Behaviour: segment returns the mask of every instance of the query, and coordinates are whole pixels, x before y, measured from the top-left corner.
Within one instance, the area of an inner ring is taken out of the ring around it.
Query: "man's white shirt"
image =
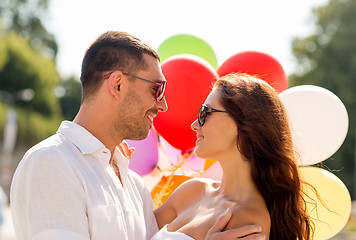
[[[64,239],[69,240],[117,240],[121,239],[136,240],[150,239],[158,230],[157,224],[153,214],[152,201],[150,194],[139,176],[128,168],[128,161],[117,148],[113,157],[117,162],[120,173],[122,184],[110,166],[111,153],[101,142],[85,129],[76,123],[64,121],[56,134],[33,147],[25,154],[14,175],[10,195],[11,207],[16,235],[18,240],[30,239],[35,240],[49,239],[54,240]]]

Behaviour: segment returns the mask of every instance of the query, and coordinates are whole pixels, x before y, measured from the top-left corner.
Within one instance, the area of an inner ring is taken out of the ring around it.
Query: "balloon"
[[[204,166],[204,171],[211,167],[217,160],[206,160]]]
[[[137,141],[135,140],[126,140],[130,147],[135,147],[135,151],[132,158],[130,160],[129,164],[129,168],[141,176],[143,176],[149,173],[157,166],[158,158],[158,140],[155,131],[151,128],[149,135],[146,139]]]
[[[255,75],[261,79],[265,80],[269,84],[280,93],[288,88],[288,79],[280,63],[276,59],[271,56],[264,53],[253,51],[248,51],[244,52],[238,53],[228,59],[217,69],[219,76],[223,76],[227,74],[236,72],[243,73],[247,73],[251,75]]]
[[[223,173],[223,171],[219,162],[215,162],[215,163],[211,165],[208,169],[206,169],[202,175],[202,177],[212,179],[217,181],[221,181]]]
[[[193,151],[190,153],[186,153],[182,156],[182,151],[179,150],[170,145],[164,138],[160,137],[160,145],[163,151],[169,160],[170,163],[176,166],[182,163],[181,167],[192,170],[201,171],[204,169],[205,160],[197,157],[194,153]]]
[[[219,77],[215,71],[206,61],[199,57],[191,55],[177,55],[168,59],[162,63],[162,71],[167,81],[166,98],[168,105],[168,111],[160,113],[154,119],[154,125],[157,132],[175,148],[185,151],[191,150],[195,146],[196,136],[195,132],[191,130],[190,124],[197,119],[200,105],[204,102],[211,89],[211,84]]]
[[[160,206],[164,203],[177,187],[181,185],[184,182],[192,178],[192,177],[181,175],[172,175],[168,176],[163,176],[158,184],[153,188],[151,192],[151,196],[153,200],[153,205],[154,209],[158,208]]]
[[[304,85],[291,88],[279,94],[280,97],[289,115],[293,140],[300,165],[311,165],[322,161],[328,158],[338,150],[346,137],[348,129],[348,116],[346,108],[338,97],[330,91],[320,87],[309,85]]]
[[[175,164],[177,162],[176,159],[178,159],[181,155],[181,150],[175,148],[167,142],[164,138],[160,136],[159,140],[160,146],[162,150],[163,154],[164,153],[168,160],[171,164]]]
[[[328,239],[334,236],[344,228],[351,214],[351,197],[346,187],[341,180],[331,173],[323,169],[314,167],[301,167],[300,170],[301,178],[306,182],[312,185],[320,196],[320,200],[309,185],[304,184],[303,189],[306,194],[305,198],[307,202],[307,210],[315,225],[315,229],[314,240],[321,240]],[[316,206],[312,203],[316,202]]]
[[[215,53],[211,46],[207,42],[202,39],[192,35],[186,34],[178,34],[173,36],[172,36],[165,40],[159,47],[157,51],[160,55],[162,61],[163,61],[172,56],[180,54],[190,54],[195,55],[202,58],[212,65],[217,70],[217,58]]]

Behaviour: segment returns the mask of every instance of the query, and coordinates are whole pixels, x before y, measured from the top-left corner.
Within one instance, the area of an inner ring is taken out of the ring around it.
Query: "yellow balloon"
[[[346,224],[351,214],[351,197],[346,187],[340,179],[330,172],[320,168],[312,167],[301,167],[300,170],[301,178],[306,182],[312,185],[316,190],[320,197],[319,199],[311,187],[306,184],[303,185],[303,189],[306,194],[305,198],[307,202],[307,210],[315,225],[315,229],[314,240],[323,240],[328,239],[334,236],[342,230]]]

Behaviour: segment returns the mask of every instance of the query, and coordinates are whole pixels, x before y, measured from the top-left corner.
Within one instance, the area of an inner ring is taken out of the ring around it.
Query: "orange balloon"
[[[163,176],[158,184],[153,188],[151,192],[151,196],[153,200],[153,208],[155,209],[162,205],[164,203],[177,187],[178,187],[184,182],[192,178],[192,177],[181,175],[171,175],[169,176]]]
[[[217,160],[206,160],[204,166],[204,171],[211,167]]]

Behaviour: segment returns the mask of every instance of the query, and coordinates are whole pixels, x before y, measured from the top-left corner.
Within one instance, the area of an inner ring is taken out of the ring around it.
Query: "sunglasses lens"
[[[203,126],[205,122],[207,113],[207,109],[203,104],[200,108],[198,116],[198,122],[200,126]]]
[[[163,98],[165,93],[166,83],[167,82],[162,82],[162,83],[158,89],[157,92],[156,97],[157,101],[161,101]]]

